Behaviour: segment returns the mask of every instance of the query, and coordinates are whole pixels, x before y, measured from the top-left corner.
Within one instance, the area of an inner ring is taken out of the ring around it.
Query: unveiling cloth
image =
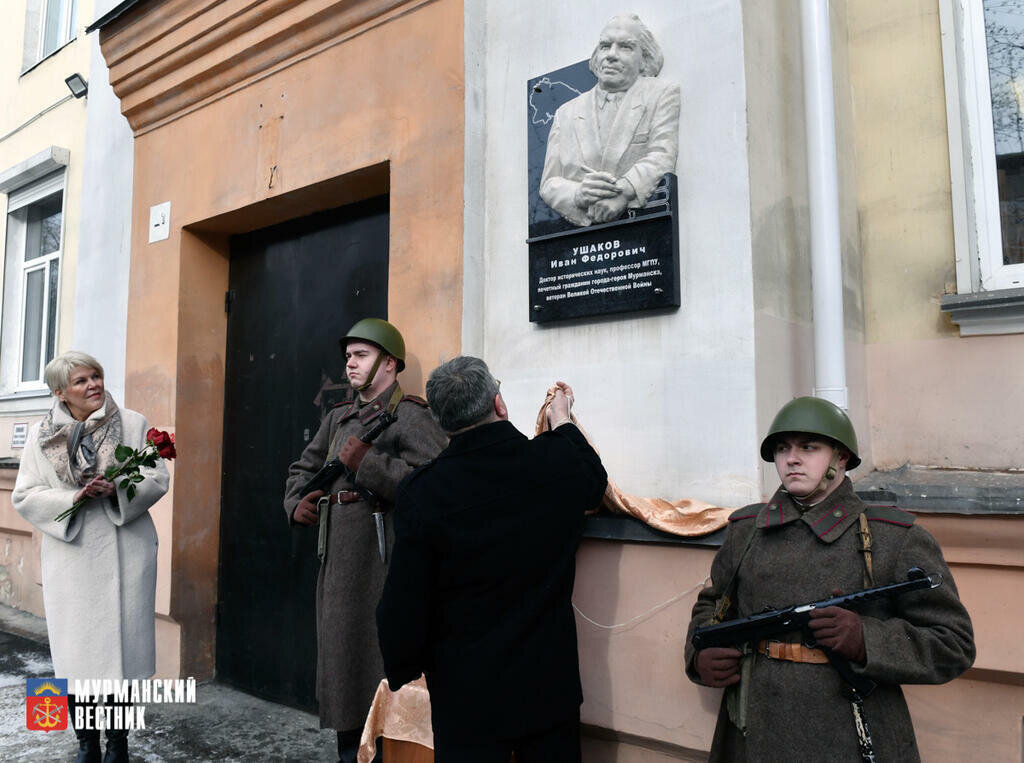
[[[358,763],[371,763],[376,751],[375,740],[381,737],[415,743],[433,750],[433,736],[431,718],[430,700],[425,678],[421,677],[403,686],[396,692],[391,691],[386,678],[380,682],[369,711],[362,735],[358,752]]]
[[[600,505],[613,513],[626,514],[637,518],[656,529],[679,536],[692,537],[706,535],[727,526],[729,515],[736,509],[718,507],[696,499],[686,498],[674,500],[635,496],[623,493],[610,476]],[[549,390],[537,416],[535,434],[540,434],[548,429],[546,413],[557,388],[553,386]],[[573,412],[569,411],[571,421],[579,428],[595,451],[601,452]]]

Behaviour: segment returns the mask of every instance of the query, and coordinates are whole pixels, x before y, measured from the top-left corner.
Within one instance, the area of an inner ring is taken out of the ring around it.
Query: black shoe
[[[83,730],[75,729],[75,733],[78,740],[79,746],[78,752],[74,763],[101,763],[100,734],[98,730]]]
[[[101,763],[129,763],[129,758],[127,747],[128,731],[119,729],[108,729],[106,732],[106,749]]]

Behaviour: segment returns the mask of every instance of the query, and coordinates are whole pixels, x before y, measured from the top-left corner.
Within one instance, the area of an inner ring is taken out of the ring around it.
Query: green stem
[[[145,452],[151,447],[156,447],[147,442],[142,451],[138,451],[135,457],[130,457],[116,469],[110,477],[108,481],[115,482],[118,477],[123,476],[130,466],[134,465],[137,467],[141,464]],[[67,510],[58,515],[55,519],[57,523],[66,518],[73,519],[91,497],[83,497],[77,501]]]

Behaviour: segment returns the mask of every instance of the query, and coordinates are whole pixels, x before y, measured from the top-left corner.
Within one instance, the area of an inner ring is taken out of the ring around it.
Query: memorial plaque
[[[669,205],[665,203],[661,210],[618,222],[530,239],[529,288],[530,322],[545,322],[600,315],[675,307],[680,305],[678,230],[676,219]],[[669,197],[675,188],[674,176],[669,176],[665,195]]]
[[[590,59],[531,79],[527,83],[530,321],[539,322],[680,306],[676,168],[680,99],[678,85],[658,78],[664,60],[659,45],[637,16],[629,14],[614,17],[602,29]]]

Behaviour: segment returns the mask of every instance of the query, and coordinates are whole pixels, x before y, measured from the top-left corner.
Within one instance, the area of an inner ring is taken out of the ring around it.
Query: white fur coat
[[[142,468],[145,479],[136,485],[138,492],[131,502],[120,488],[116,492],[116,509],[112,499],[91,499],[72,520],[54,521],[54,517],[71,506],[77,487],[61,481],[38,445],[38,423],[30,430],[12,497],[14,509],[42,532],[42,571],[44,604],[55,677],[73,679],[129,679],[150,677],[155,671],[155,594],[158,539],[149,509],[168,490],[169,474],[161,458],[155,468]],[[123,443],[137,449],[143,447],[148,426],[142,414],[121,408]],[[56,424],[71,420],[64,406],[56,400],[53,413]]]

